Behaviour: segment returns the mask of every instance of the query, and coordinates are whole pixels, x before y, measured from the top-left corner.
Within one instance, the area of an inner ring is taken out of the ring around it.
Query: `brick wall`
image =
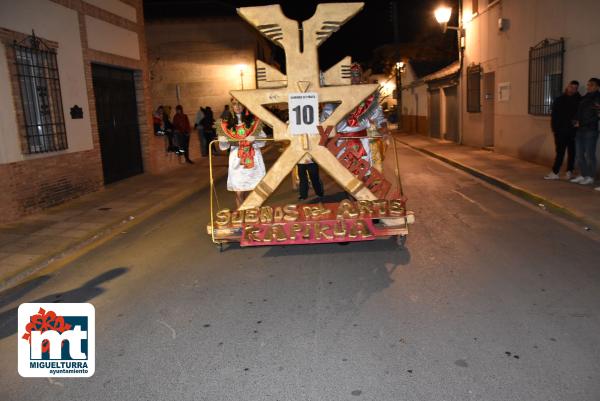
[[[49,158],[39,158],[21,162],[0,165],[0,180],[1,184],[0,201],[2,205],[0,216],[0,221],[8,222],[35,211],[61,203],[67,200],[75,198],[89,192],[97,190],[102,187],[102,169],[92,165],[98,158],[95,150],[71,153]]]

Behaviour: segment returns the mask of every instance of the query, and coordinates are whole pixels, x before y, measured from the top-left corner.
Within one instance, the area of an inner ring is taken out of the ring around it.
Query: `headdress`
[[[351,77],[353,78],[357,78],[361,80],[362,80],[362,73],[363,73],[361,65],[358,63],[354,62],[353,64],[352,62],[350,69]]]

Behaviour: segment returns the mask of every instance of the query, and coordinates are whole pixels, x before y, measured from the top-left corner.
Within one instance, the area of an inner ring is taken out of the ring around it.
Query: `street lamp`
[[[244,70],[246,69],[246,65],[244,64],[240,64],[236,66],[239,71],[240,75],[241,88],[243,91],[244,87],[244,83],[243,80]]]
[[[401,75],[405,70],[405,65],[404,61],[399,61],[395,63],[396,81],[396,90],[397,110],[398,130],[402,129],[403,125],[402,110],[402,84]]]
[[[449,29],[458,31],[462,37],[462,27],[448,26],[448,23],[451,17],[452,13],[452,8],[445,6],[439,6],[434,12],[435,19],[442,27],[444,33]]]

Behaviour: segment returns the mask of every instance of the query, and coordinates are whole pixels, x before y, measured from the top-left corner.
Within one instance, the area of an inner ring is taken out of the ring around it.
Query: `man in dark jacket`
[[[577,128],[576,141],[577,165],[580,171],[580,175],[570,181],[584,185],[593,184],[596,173],[596,146],[599,134],[598,129],[600,106],[600,79],[596,78],[591,78],[587,84],[587,92],[579,104],[575,123]]]
[[[566,179],[571,179],[573,174],[575,158],[575,138],[576,128],[573,126],[581,96],[578,91],[579,81],[571,81],[566,88],[563,94],[555,99],[552,108],[551,121],[551,125],[554,136],[556,155],[552,170],[544,179],[551,180],[559,179],[559,172],[564,159],[565,151],[567,152],[567,166]]]

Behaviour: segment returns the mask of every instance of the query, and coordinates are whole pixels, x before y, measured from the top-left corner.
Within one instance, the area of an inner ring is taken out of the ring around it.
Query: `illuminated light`
[[[452,11],[453,10],[449,7],[445,6],[439,6],[434,12],[435,17],[438,23],[441,24],[447,24],[450,19]]]
[[[393,83],[389,82],[388,82],[383,85],[383,88],[386,93],[388,92],[392,92],[395,86]]]

